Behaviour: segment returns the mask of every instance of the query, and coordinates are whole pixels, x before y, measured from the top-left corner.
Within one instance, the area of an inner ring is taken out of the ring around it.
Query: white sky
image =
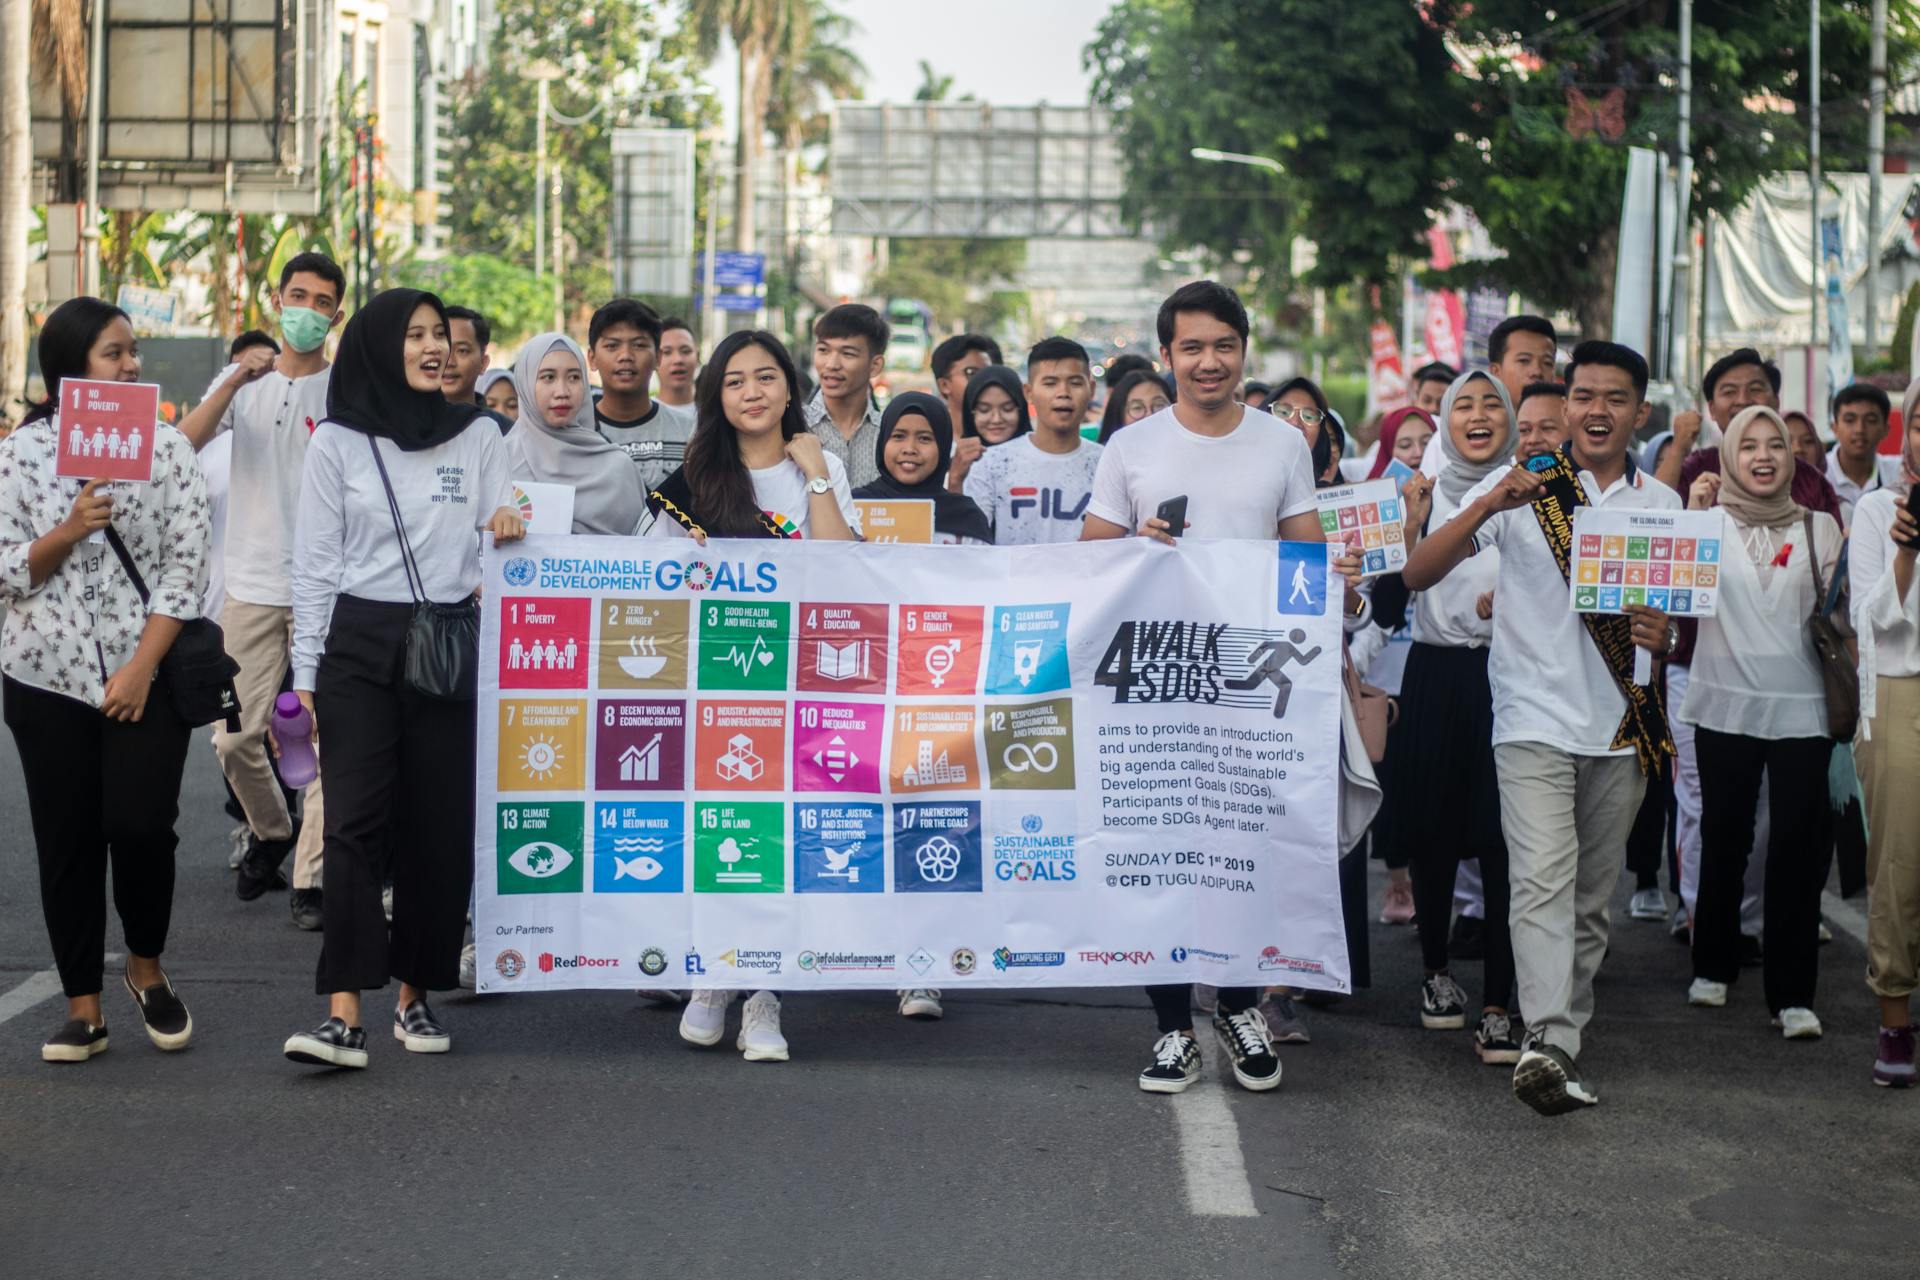
[[[1066,105],[1087,102],[1088,80],[1080,55],[1113,0],[970,0],[960,5],[937,5],[920,0],[838,0],[835,6],[861,27],[852,44],[869,71],[865,98],[875,101],[909,101],[922,80],[918,62],[926,58],[938,74],[954,76],[953,98],[969,93],[986,102],[1019,106],[1041,101]],[[723,101],[729,130],[734,118],[736,74],[730,48],[718,58],[710,74]]]

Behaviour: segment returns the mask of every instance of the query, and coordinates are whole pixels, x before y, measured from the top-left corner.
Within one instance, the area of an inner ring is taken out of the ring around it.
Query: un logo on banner
[[[523,587],[533,583],[537,574],[537,567],[532,559],[525,557],[516,557],[507,561],[503,569],[503,578],[507,584],[518,587]]]
[[[1278,568],[1277,579],[1277,610],[1282,614],[1322,617],[1326,611],[1327,598],[1328,552],[1325,544],[1282,542],[1277,545]]]

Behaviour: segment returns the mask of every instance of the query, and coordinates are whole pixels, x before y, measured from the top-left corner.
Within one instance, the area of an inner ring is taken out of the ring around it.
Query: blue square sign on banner
[[[1277,546],[1278,569],[1277,578],[1277,607],[1280,614],[1315,616],[1323,616],[1327,606],[1328,548],[1324,543],[1279,542]]]

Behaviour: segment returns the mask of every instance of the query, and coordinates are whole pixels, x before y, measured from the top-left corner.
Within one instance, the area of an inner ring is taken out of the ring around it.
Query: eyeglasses
[[[1274,416],[1297,426],[1308,427],[1317,427],[1326,420],[1326,415],[1317,409],[1293,406],[1288,404],[1276,404],[1269,407],[1270,413]]]

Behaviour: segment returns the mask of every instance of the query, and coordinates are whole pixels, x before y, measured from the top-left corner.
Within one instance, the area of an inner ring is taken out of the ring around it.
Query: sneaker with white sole
[[[349,1028],[339,1017],[331,1017],[313,1031],[298,1033],[288,1039],[283,1046],[283,1054],[290,1060],[300,1064],[362,1069],[368,1065],[365,1030],[359,1027]]]
[[[1657,886],[1636,891],[1630,899],[1629,910],[1630,918],[1640,921],[1658,922],[1667,919],[1667,906],[1661,890]]]
[[[243,821],[230,832],[229,841],[228,866],[229,870],[238,870],[245,856],[251,841],[251,827]]]
[[[1508,1013],[1488,1010],[1482,1014],[1474,1036],[1475,1051],[1482,1062],[1488,1065],[1508,1065],[1517,1063],[1521,1056],[1521,1048],[1513,1032],[1512,1023]]]
[[[788,1061],[790,1048],[781,1031],[780,1018],[781,1006],[779,998],[772,992],[762,991],[754,994],[743,1006],[742,1025],[735,1043],[746,1061]]]
[[[1154,1043],[1154,1061],[1138,1077],[1139,1086],[1143,1091],[1167,1094],[1182,1093],[1200,1075],[1201,1057],[1196,1037],[1189,1031],[1172,1031],[1164,1034]]]
[[[1878,1033],[1877,1052],[1872,1079],[1875,1086],[1893,1088],[1911,1088],[1916,1082],[1916,1031],[1912,1025],[1897,1027],[1881,1027]]]
[[[1772,1025],[1782,1031],[1783,1038],[1790,1040],[1817,1039],[1823,1035],[1823,1027],[1818,1017],[1811,1009],[1804,1007],[1788,1007],[1782,1009],[1772,1020]]]
[[[438,1022],[424,999],[417,999],[401,1009],[396,1009],[393,1031],[394,1038],[402,1043],[407,1051],[415,1053],[443,1053],[450,1050],[450,1035]]]
[[[477,945],[473,942],[468,942],[463,946],[459,961],[458,984],[461,989],[472,991],[477,988]]]
[[[1290,994],[1276,993],[1263,998],[1258,1007],[1267,1024],[1271,1040],[1275,1044],[1291,1043],[1304,1044],[1312,1042],[1310,1033]]]
[[[1571,1057],[1557,1047],[1536,1041],[1522,1051],[1513,1079],[1513,1089],[1516,1097],[1542,1115],[1561,1115],[1599,1104],[1598,1095],[1581,1081]]]
[[[1697,1007],[1723,1007],[1726,1003],[1728,992],[1728,984],[1696,977],[1692,982],[1688,990],[1688,1004]]]
[[[936,1020],[944,1017],[940,990],[917,988],[900,991],[899,1013],[904,1017],[921,1020]]]
[[[77,1018],[65,1021],[60,1029],[43,1043],[41,1054],[43,1061],[51,1063],[81,1063],[107,1050],[109,1043],[107,1028]]]
[[[170,979],[163,974],[160,982],[138,990],[130,977],[123,973],[123,983],[139,1009],[150,1041],[162,1051],[176,1051],[186,1048],[191,1038],[193,1027],[191,1015],[172,987]]]
[[[684,1041],[704,1047],[716,1045],[723,1039],[728,1008],[737,994],[732,990],[696,989],[683,1012],[679,1027],[679,1034]]]
[[[1465,1025],[1466,992],[1445,972],[1428,976],[1421,986],[1421,1023],[1426,1029],[1463,1029]]]
[[[1282,1070],[1280,1061],[1274,1052],[1266,1020],[1256,1007],[1229,1015],[1217,1009],[1212,1020],[1215,1031],[1228,1056],[1236,1081],[1249,1091],[1264,1091],[1277,1088],[1281,1082]]]

